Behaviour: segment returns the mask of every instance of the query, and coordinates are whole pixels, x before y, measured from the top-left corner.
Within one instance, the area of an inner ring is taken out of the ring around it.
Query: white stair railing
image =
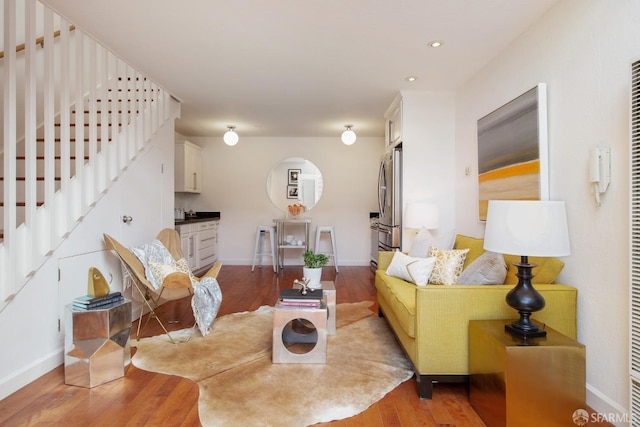
[[[170,118],[170,94],[83,32],[70,26],[66,20],[35,0],[2,0],[4,4],[3,40],[4,56],[0,61],[0,72],[3,80],[2,143],[0,147],[2,180],[0,254],[0,311],[22,287],[140,151],[162,124]],[[43,44],[36,44],[37,37],[43,34]],[[24,49],[14,49],[24,42]],[[37,28],[37,22],[43,22],[42,28]]]

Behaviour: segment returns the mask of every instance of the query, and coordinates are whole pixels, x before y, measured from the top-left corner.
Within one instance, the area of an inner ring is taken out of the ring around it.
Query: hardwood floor
[[[90,389],[65,385],[63,366],[57,368],[0,402],[0,426],[181,426],[198,426],[198,386],[188,379],[144,371],[131,365],[123,378]],[[433,400],[421,400],[417,397],[415,379],[412,378],[399,386],[382,399],[362,413],[351,418],[317,425],[347,427],[364,426],[485,426],[469,404],[466,384],[436,384]],[[223,294],[219,316],[240,311],[252,311],[263,305],[273,305],[281,288],[290,288],[293,280],[302,276],[302,267],[287,267],[277,276],[269,267],[257,268],[253,274],[248,266],[223,266],[218,278]],[[323,270],[323,280],[335,280],[338,303],[368,300],[376,302],[373,274],[369,267],[341,267],[337,276],[334,269],[328,267]],[[167,317],[182,312],[188,300],[166,303],[160,311]],[[163,332],[152,319],[140,335],[153,336]],[[181,324],[172,325],[171,330],[193,326],[193,318],[190,311]],[[135,328],[132,328],[132,340],[135,340]]]

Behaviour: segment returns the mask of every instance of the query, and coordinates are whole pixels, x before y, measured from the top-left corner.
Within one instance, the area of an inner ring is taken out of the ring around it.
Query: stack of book
[[[322,290],[316,290],[312,292],[308,292],[307,294],[302,294],[299,289],[285,289],[281,291],[279,298],[279,304],[282,306],[305,307],[314,308],[319,308],[322,303],[323,294]]]
[[[120,292],[116,291],[103,296],[97,297],[86,295],[74,298],[73,303],[73,308],[79,310],[106,309],[117,305],[123,302],[123,297]]]

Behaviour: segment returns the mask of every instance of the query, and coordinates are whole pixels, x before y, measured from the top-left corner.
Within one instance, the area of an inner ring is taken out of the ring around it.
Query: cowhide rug
[[[165,335],[144,339],[132,343],[138,348],[132,360],[133,364],[141,369],[186,377],[198,383],[200,392],[199,403],[199,415],[202,426],[303,426],[350,417],[363,411],[412,375],[411,366],[383,320],[369,309],[371,302],[337,304],[337,334],[328,337],[327,364],[271,364],[273,307],[264,306],[255,311],[232,314],[216,319],[209,335],[203,337],[194,328],[172,332],[173,339],[190,340],[179,344],[171,344]]]

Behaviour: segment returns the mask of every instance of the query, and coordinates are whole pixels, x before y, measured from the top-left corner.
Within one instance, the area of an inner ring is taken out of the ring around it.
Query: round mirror
[[[270,199],[275,206],[286,213],[292,213],[289,206],[294,205],[301,205],[300,214],[313,208],[320,199],[323,189],[323,179],[320,171],[315,164],[308,160],[298,157],[292,157],[280,161],[272,168],[267,178],[267,182],[266,189]]]

